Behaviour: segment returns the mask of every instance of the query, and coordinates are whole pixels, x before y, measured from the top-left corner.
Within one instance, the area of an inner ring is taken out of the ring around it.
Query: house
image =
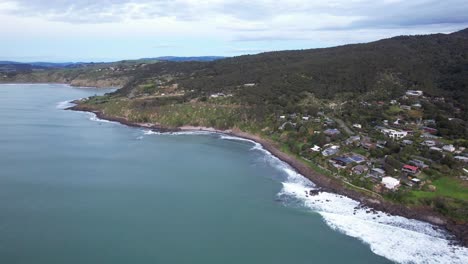
[[[369,151],[370,150],[375,149],[376,145],[375,143],[369,142],[361,142],[362,149],[363,147],[364,149]]]
[[[410,160],[409,163],[411,165],[417,166],[420,169],[425,169],[430,167],[422,161],[421,160],[413,159],[414,160]]]
[[[407,111],[411,110],[411,107],[406,105],[401,105],[400,108],[404,110],[409,110]]]
[[[324,134],[331,137],[334,136],[339,135],[341,132],[337,129],[326,129],[324,132]]]
[[[429,133],[423,133],[421,136],[421,138],[429,138],[436,139],[440,137],[433,135]]]
[[[329,156],[337,154],[339,151],[339,146],[335,146],[333,145],[331,146],[326,149],[322,151],[322,155],[325,156]]]
[[[358,154],[352,153],[349,156],[348,154],[348,158],[354,162],[358,164],[363,163],[367,160],[366,159],[364,156]]]
[[[223,93],[214,93],[216,94],[211,94],[210,97],[212,98],[225,97],[225,94]]]
[[[246,87],[252,87],[256,85],[255,83],[247,83],[242,86]]]
[[[331,161],[336,164],[340,166],[346,167],[348,165],[354,162],[352,161],[354,160],[352,160],[347,157],[334,157],[336,158],[332,158]]]
[[[421,182],[421,180],[417,178],[412,178],[411,180],[414,184],[419,185]]]
[[[406,93],[407,96],[414,96],[418,97],[423,95],[423,91],[419,90],[407,90]]]
[[[352,168],[352,173],[357,175],[361,175],[368,171],[368,167],[363,165],[356,165],[356,166]]]
[[[304,116],[303,115],[302,120],[307,121],[310,119],[310,116]]]
[[[444,151],[440,148],[436,147],[430,147],[429,149],[432,151],[436,151],[440,152]]]
[[[382,184],[388,189],[393,190],[398,188],[400,184],[400,181],[398,179],[391,177],[387,176],[382,178]]]
[[[423,106],[419,103],[416,103],[411,105],[413,108],[420,108]]]
[[[377,168],[372,168],[368,175],[369,176],[375,178],[381,178],[385,176],[385,171],[383,169]]]
[[[423,124],[427,126],[430,125],[436,125],[436,121],[433,119],[426,119],[428,120],[423,120]]]
[[[285,120],[286,118],[286,116],[284,115],[282,115],[280,116],[279,117],[280,120]]]
[[[402,169],[403,172],[409,173],[413,175],[419,173],[419,169],[418,167],[406,164],[405,164]]]
[[[432,134],[436,134],[438,131],[437,129],[429,127],[422,127],[422,130],[425,132]]]
[[[408,132],[406,131],[399,131],[391,129],[383,129],[382,132],[383,133],[387,136],[393,139],[397,140],[407,136],[408,134]]]
[[[362,125],[360,124],[353,124],[353,127],[358,129],[362,129]]]
[[[315,147],[310,148],[311,151],[316,152],[320,152],[321,151],[321,147],[320,147],[316,145],[313,146]]]
[[[324,122],[326,124],[324,125],[331,126],[335,125],[335,122],[332,120],[328,118],[326,118]]]
[[[455,156],[454,159],[458,161],[465,162],[463,163],[468,163],[468,157],[462,156]]]
[[[449,152],[454,152],[456,150],[454,146],[452,145],[446,145],[442,147],[443,150]]]
[[[345,142],[346,145],[350,145],[360,141],[360,136],[352,136],[348,138]]]
[[[390,103],[392,105],[396,105],[397,104],[397,100],[391,100]]]
[[[403,139],[402,144],[407,145],[412,145],[413,143],[413,141],[411,140],[404,140]]]
[[[421,145],[428,146],[428,147],[432,147],[436,145],[436,142],[432,140],[426,140],[422,142]]]

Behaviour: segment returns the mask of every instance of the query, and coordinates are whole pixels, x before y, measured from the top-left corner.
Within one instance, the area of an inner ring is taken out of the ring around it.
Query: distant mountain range
[[[110,62],[106,63],[102,62],[63,62],[59,63],[49,62],[27,62],[5,61],[0,61],[0,73],[28,73],[34,71],[50,69],[67,68],[76,68],[85,66],[90,65],[119,63],[117,62]],[[150,58],[145,58],[134,60],[135,62],[142,61],[163,61],[182,62],[186,62],[190,61],[195,62],[207,62],[221,59],[226,58],[221,56],[198,56],[189,57],[167,56],[160,57]]]
[[[201,62],[206,61],[212,61],[226,58],[227,57],[219,56],[200,56],[188,57],[168,56],[161,56],[163,57],[149,58],[145,58],[142,60],[152,60],[171,61],[178,62],[193,61],[197,61]]]

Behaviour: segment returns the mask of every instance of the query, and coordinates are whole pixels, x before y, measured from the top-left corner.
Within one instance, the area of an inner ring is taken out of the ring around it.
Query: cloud
[[[226,46],[235,46],[240,50],[247,50],[254,44],[257,51],[297,48],[309,48],[370,41],[402,34],[420,34],[442,32],[451,32],[468,27],[468,0],[413,0],[409,1],[397,0],[334,0],[328,1],[314,0],[122,0],[2,0],[0,3],[0,23],[11,26],[2,28],[2,35],[12,38],[55,38],[66,37],[71,38],[105,39],[113,38],[118,41],[112,49],[117,49],[124,42],[140,39],[146,43],[163,43],[155,45],[148,44],[146,48],[174,52],[180,51],[187,52],[196,48],[200,50],[208,50],[216,45],[225,45],[217,50],[232,53]],[[183,46],[171,45],[185,42],[198,44]],[[10,44],[10,50],[14,50],[14,45]]]

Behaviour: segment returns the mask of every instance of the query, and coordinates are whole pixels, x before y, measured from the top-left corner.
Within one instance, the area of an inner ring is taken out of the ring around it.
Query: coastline
[[[426,222],[443,228],[453,235],[457,242],[463,246],[468,248],[468,223],[458,223],[434,211],[430,208],[421,206],[411,207],[387,201],[381,198],[371,196],[346,187],[344,183],[338,179],[321,174],[309,167],[296,157],[280,150],[275,142],[237,129],[221,130],[210,127],[188,126],[189,125],[173,128],[166,127],[159,124],[147,123],[138,123],[119,117],[108,116],[101,112],[91,108],[78,104],[65,110],[88,112],[95,114],[97,118],[115,122],[128,126],[149,129],[155,131],[164,133],[186,131],[203,131],[223,134],[250,140],[260,144],[267,151],[277,158],[286,163],[303,176],[311,181],[319,187],[319,191],[329,192],[348,197],[361,203],[363,206],[394,215]]]

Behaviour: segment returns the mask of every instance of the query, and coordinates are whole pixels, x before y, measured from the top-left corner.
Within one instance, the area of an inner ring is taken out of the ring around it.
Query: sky
[[[233,56],[280,50],[319,48],[346,44],[367,42],[399,35],[409,35],[454,32],[468,27],[468,0],[462,0],[328,0],[138,0],[0,0],[0,60],[11,60],[27,62],[38,61],[64,62],[69,61],[109,61],[164,56],[204,56],[208,55]]]

